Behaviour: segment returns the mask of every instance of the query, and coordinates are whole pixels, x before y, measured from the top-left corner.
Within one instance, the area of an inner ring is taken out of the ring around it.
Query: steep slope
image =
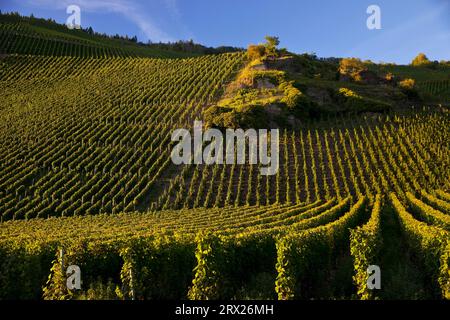
[[[76,29],[69,30],[66,26],[48,20],[12,15],[4,15],[0,14],[0,54],[9,54],[13,53],[50,56],[63,56],[86,57],[104,58],[109,57],[145,57],[178,58],[197,56],[202,52],[185,52],[161,45],[146,45],[137,43],[127,38],[116,38]]]
[[[170,135],[174,128],[192,126],[193,119],[199,115],[203,107],[214,101],[222,86],[241,63],[242,55],[238,53],[206,56],[187,59],[114,58],[102,59],[66,57],[12,56],[2,60],[0,111],[0,169],[0,209],[2,220],[106,212],[118,212],[148,208],[147,197],[153,185],[170,163]]]

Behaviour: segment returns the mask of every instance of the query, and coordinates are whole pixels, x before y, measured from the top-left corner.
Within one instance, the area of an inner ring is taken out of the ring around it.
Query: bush
[[[241,128],[245,129],[246,128],[266,128],[268,124],[268,116],[265,110],[265,106],[261,105],[243,104],[243,105],[232,107],[213,106],[207,109],[203,114],[206,127],[215,127],[224,130],[229,128],[234,129]]]
[[[403,89],[408,90],[413,90],[415,87],[415,80],[413,79],[408,78],[399,82],[399,86]]]
[[[197,259],[197,264],[194,270],[195,271],[195,275],[188,293],[188,298],[192,300],[204,300],[219,299],[224,290],[222,277],[223,275],[223,267],[225,263],[222,242],[221,238],[210,233],[206,232],[200,232],[196,237],[195,241],[197,245],[195,256]]]
[[[410,98],[417,98],[418,96],[418,94],[415,85],[415,80],[413,79],[408,78],[399,82],[398,84],[403,93],[407,95]]]
[[[436,227],[415,219],[406,209],[395,194],[391,192],[390,197],[391,203],[395,210],[398,216],[403,233],[409,245],[420,260],[425,268],[427,275],[431,277],[433,281],[434,289],[440,292],[443,298],[450,299],[450,274],[449,270],[450,258],[450,234],[446,231],[440,228]]]
[[[368,223],[351,231],[350,240],[350,249],[354,262],[354,266],[355,274],[353,278],[357,287],[357,293],[361,300],[366,300],[374,298],[374,292],[367,287],[367,268],[371,265],[379,263],[379,256],[382,244],[381,229],[381,221],[380,217],[382,205],[382,200],[380,195],[377,195],[372,210],[371,217]]]
[[[339,105],[344,106],[346,112],[358,112],[356,113],[365,112],[383,112],[389,110],[391,106],[387,103],[374,99],[362,97],[353,91],[347,88],[340,88],[335,95],[335,99]]]
[[[339,73],[342,75],[347,76],[351,79],[356,81],[360,81],[359,73],[367,70],[367,68],[361,60],[357,58],[345,58],[340,61],[339,69]]]
[[[100,298],[106,299],[108,297],[102,295],[107,291],[112,292],[104,289],[120,285],[120,274],[123,262],[120,253],[121,241],[101,242],[93,242],[83,239],[66,245],[62,262],[58,251],[54,260],[48,280],[43,290],[43,298],[48,300],[59,299],[57,300],[74,299],[85,299],[86,297],[95,295]],[[66,286],[65,279],[65,274],[66,268],[70,265],[76,265],[80,267],[81,271],[82,286],[80,291],[69,291]],[[61,262],[65,266],[61,269]]]
[[[266,39],[266,43],[265,45],[267,56],[272,58],[276,58],[278,55],[277,50],[277,46],[278,46],[280,42],[278,37],[270,36],[266,36],[265,39]]]
[[[264,46],[262,45],[249,45],[247,51],[247,56],[250,61],[262,59],[265,55],[266,51]]]
[[[281,102],[285,103],[288,108],[292,109],[298,105],[302,96],[303,96],[302,92],[300,90],[293,86],[293,82],[285,82],[281,84],[280,84],[279,88],[284,91],[284,96],[281,101]]]
[[[156,236],[153,238],[137,239],[129,242],[126,247],[122,249],[121,253],[124,263],[121,271],[122,287],[122,293],[125,298],[146,299],[186,299],[186,295],[192,279],[192,271],[195,266],[195,258],[194,254],[195,246],[191,238],[160,237]]]
[[[253,298],[273,299],[276,297],[273,285],[276,275],[274,267],[276,260],[275,240],[271,234],[259,232],[235,238],[217,236],[209,232],[200,232],[196,238],[197,247],[196,251],[197,265],[194,270],[195,274],[192,286],[189,291],[188,297],[193,300],[223,299],[228,300],[232,299]]]

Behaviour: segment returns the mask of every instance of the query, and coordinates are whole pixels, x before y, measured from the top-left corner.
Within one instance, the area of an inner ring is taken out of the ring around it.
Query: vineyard
[[[295,128],[280,128],[279,169],[275,175],[262,176],[257,164],[173,165],[170,156],[173,146],[171,135],[174,129],[191,128],[195,120],[202,119],[204,110],[218,102],[229,85],[247,64],[246,55],[242,52],[195,56],[120,45],[114,40],[99,40],[74,32],[42,31],[39,26],[11,21],[1,21],[0,26],[0,221],[0,299],[281,299],[450,299],[450,123],[448,108],[419,106],[381,113],[328,114],[312,119],[305,119]],[[438,79],[421,82],[421,89],[437,97],[448,97],[449,81]],[[65,269],[70,265],[78,265],[82,271],[82,290],[67,290]],[[382,288],[377,290],[369,289],[367,268],[378,265],[382,273]]]
[[[162,211],[154,215],[134,213],[129,214],[86,216],[5,222],[2,226],[0,240],[2,298],[39,299],[44,286],[44,298],[53,299],[69,298],[86,299],[167,299],[270,298],[275,299],[330,298],[336,296],[369,299],[378,293],[367,289],[365,271],[368,265],[381,260],[386,239],[381,231],[384,214],[391,209],[399,221],[402,235],[410,248],[420,259],[421,270],[432,285],[431,297],[450,297],[449,272],[450,252],[448,212],[450,194],[438,190],[416,196],[407,192],[407,210],[395,192],[384,198],[379,195],[372,199],[366,197],[316,201],[309,204],[232,207],[217,209],[188,209],[173,211]],[[76,264],[82,268],[85,290],[77,293],[68,292],[63,286],[60,251],[64,247],[64,264]],[[344,268],[338,263],[351,264]],[[328,281],[324,288],[324,278]]]
[[[449,166],[450,152],[448,122],[448,114],[426,112],[412,116],[347,117],[327,119],[309,124],[306,128],[300,131],[285,130],[280,137],[280,169],[275,176],[260,176],[258,165],[225,165],[185,167],[181,173],[172,179],[169,186],[157,201],[157,209],[170,209],[251,205],[260,205],[306,203],[333,198],[342,199],[348,196],[359,197],[364,195],[373,196],[378,193],[394,191],[401,195],[408,191],[432,190],[438,188],[448,189],[450,185]]]
[[[2,220],[129,211],[148,207],[148,193],[170,162],[170,135],[173,127],[186,127],[198,114],[201,108],[216,96],[225,80],[238,68],[243,56],[239,54],[226,54],[221,56],[207,56],[182,60],[167,60],[132,58],[91,59],[11,56],[3,60],[2,91],[0,118],[1,144],[0,212]]]
[[[422,89],[425,93],[429,94],[432,96],[436,96],[448,101],[450,98],[450,80],[446,79],[448,80],[437,80],[427,81],[420,83],[420,85]]]

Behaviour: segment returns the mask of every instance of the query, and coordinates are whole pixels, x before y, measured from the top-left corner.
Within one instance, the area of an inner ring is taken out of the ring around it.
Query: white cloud
[[[161,30],[153,23],[151,18],[143,12],[142,8],[133,1],[125,0],[46,0],[28,0],[29,5],[50,8],[61,8],[63,11],[69,5],[75,4],[81,8],[81,12],[85,11],[88,12],[109,12],[123,15],[125,17],[134,23],[143,33],[147,38],[153,41],[160,41],[165,42],[174,40],[173,38]],[[168,4],[171,3],[171,8],[177,8],[173,0],[166,0]],[[179,11],[171,11],[175,13]]]

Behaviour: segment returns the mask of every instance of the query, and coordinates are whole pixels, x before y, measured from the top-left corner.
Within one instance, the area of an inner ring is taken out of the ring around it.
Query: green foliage
[[[390,193],[390,198],[391,202],[399,217],[401,226],[409,244],[421,259],[424,265],[427,274],[431,277],[434,282],[434,286],[439,290],[444,298],[450,299],[450,277],[449,260],[450,234],[445,230],[432,226],[426,224],[417,220],[408,212],[394,193]]]
[[[347,88],[340,88],[335,96],[337,103],[343,106],[345,111],[358,113],[363,112],[382,112],[390,110],[391,106],[385,102],[370,98],[366,98],[359,95],[353,91]]]
[[[123,241],[115,241],[113,238],[108,241],[90,241],[86,239],[78,239],[71,242],[64,241],[60,244],[63,249],[63,257],[58,254],[58,258],[54,260],[50,275],[43,291],[43,298],[51,300],[56,299],[64,300],[69,299],[77,300],[84,299],[89,296],[95,296],[99,299],[106,299],[114,292],[114,297],[119,299],[117,287],[120,285],[120,272],[123,261],[119,254],[120,249],[123,245]],[[77,265],[81,271],[81,289],[69,291],[66,286],[66,281],[67,277],[66,272],[68,266]],[[110,289],[114,287],[114,291]]]
[[[438,197],[428,193],[424,190],[423,189],[420,193],[420,194],[425,202],[436,209],[444,213],[450,214],[450,204],[446,201],[442,200]],[[438,191],[437,189],[436,194],[439,194],[439,189]]]
[[[399,82],[398,83],[398,84],[403,93],[405,93],[408,97],[413,98],[418,98],[418,93],[415,84],[415,80],[413,79],[407,78]]]
[[[313,79],[321,79],[333,81],[337,80],[339,74],[338,69],[338,63],[334,61],[326,61],[320,60],[314,55],[305,53],[303,54],[296,54],[292,56],[293,61],[290,67],[291,71],[302,76],[307,77]]]
[[[326,275],[325,271],[333,259],[336,255],[338,248],[343,248],[345,241],[348,241],[349,235],[349,228],[354,228],[363,220],[366,215],[366,205],[367,199],[363,197],[344,215],[340,218],[334,221],[324,225],[297,233],[291,233],[286,236],[281,238],[277,243],[277,262],[276,267],[278,274],[276,281],[276,291],[280,300],[297,299],[304,297],[308,295],[308,289],[318,278]]]
[[[415,86],[415,81],[412,79],[408,78],[399,82],[399,86],[403,89],[408,90],[413,90]]]
[[[213,106],[205,110],[203,114],[206,127],[214,127],[222,129],[233,128],[233,129],[240,128],[263,128],[267,127],[267,115],[264,108],[266,106],[260,105],[245,104],[237,107],[227,107]]]
[[[266,53],[266,49],[264,45],[249,45],[247,51],[247,57],[250,61],[259,60],[263,59]]]
[[[72,298],[72,293],[67,288],[66,282],[66,278],[63,261],[63,257],[60,253],[61,248],[56,254],[56,259],[52,262],[52,266],[50,270],[50,274],[47,281],[46,285],[43,289],[43,293],[42,298],[45,300],[67,300]]]
[[[195,265],[194,249],[194,245],[191,238],[155,236],[154,237],[137,239],[127,242],[121,251],[121,256],[123,259],[123,265],[121,271],[122,288],[121,293],[125,299],[135,299],[139,300],[146,299],[185,299],[188,288],[192,278],[192,271]]]
[[[302,92],[293,86],[293,81],[289,82],[284,82],[280,84],[279,89],[283,90],[284,96],[281,100],[282,103],[286,104],[286,105],[289,109],[293,109],[299,105],[301,100],[303,96]]]
[[[361,60],[357,58],[345,58],[340,61],[339,68],[339,73],[342,75],[347,76],[351,79],[355,81],[360,81],[361,79],[359,75],[360,72],[367,70],[367,68]]]
[[[444,213],[438,210],[437,210],[418,199],[412,194],[409,192],[407,192],[406,195],[407,200],[412,212],[416,213],[421,219],[427,222],[432,225],[435,225],[445,230],[450,231],[450,215]]]
[[[311,106],[311,101],[298,89],[294,85],[294,81],[288,81],[285,71],[275,70],[256,70],[246,67],[237,80],[242,86],[245,82],[245,88],[240,88],[232,92],[230,97],[221,100],[218,104],[207,109],[203,112],[203,117],[207,127],[215,127],[223,129],[230,128],[268,128],[270,120],[281,126],[287,125],[284,122],[289,115],[304,116],[306,109]],[[271,106],[275,106],[281,110],[281,114],[277,116],[273,116],[266,108]]]
[[[270,36],[265,36],[266,43],[262,44],[254,45],[249,45],[247,49],[247,58],[251,61],[265,61],[267,58],[274,59],[279,56],[279,51],[277,48],[280,42],[278,37]]]
[[[424,53],[420,53],[412,60],[411,65],[414,66],[428,66],[432,63],[427,57]]]
[[[168,43],[146,43],[138,42],[136,36],[131,37],[115,35],[111,36],[95,32],[91,27],[84,29],[68,29],[65,24],[59,24],[54,21],[11,14],[4,14],[0,13],[0,31],[2,35],[0,42],[1,53],[18,54],[26,54],[52,56],[66,56],[103,58],[108,57],[147,57],[170,58],[187,58],[207,54],[216,54],[240,51],[238,48],[230,47],[209,48],[195,43],[191,40]]]
[[[48,243],[45,245],[31,241],[21,241],[9,239],[6,241],[2,241],[0,245],[0,300],[22,299],[39,299],[42,293],[41,288],[45,285],[54,257],[54,253],[56,249],[54,243]]]
[[[266,53],[267,57],[274,58],[277,56],[277,46],[278,46],[280,42],[278,37],[270,36],[265,36],[266,43],[265,45],[266,49]]]
[[[195,274],[194,278],[192,282],[192,287],[189,289],[188,298],[192,300],[211,300],[220,298],[222,282],[222,275],[221,271],[224,263],[224,256],[221,252],[221,240],[220,238],[209,233],[204,233],[200,232],[195,239],[197,246],[195,253],[197,260],[197,264],[194,270]]]
[[[371,265],[379,265],[382,241],[381,234],[381,220],[380,216],[382,208],[382,197],[378,194],[375,199],[370,218],[366,224],[355,229],[351,230],[350,239],[350,251],[354,261],[354,265],[355,273],[353,278],[358,290],[357,293],[361,300],[373,299],[375,295],[374,291],[367,288],[367,277],[368,279],[367,268]]]
[[[450,98],[450,79],[446,79],[444,80],[430,80],[421,82],[417,84],[417,90],[419,91],[427,97],[431,97],[432,100],[437,101],[448,101]]]

